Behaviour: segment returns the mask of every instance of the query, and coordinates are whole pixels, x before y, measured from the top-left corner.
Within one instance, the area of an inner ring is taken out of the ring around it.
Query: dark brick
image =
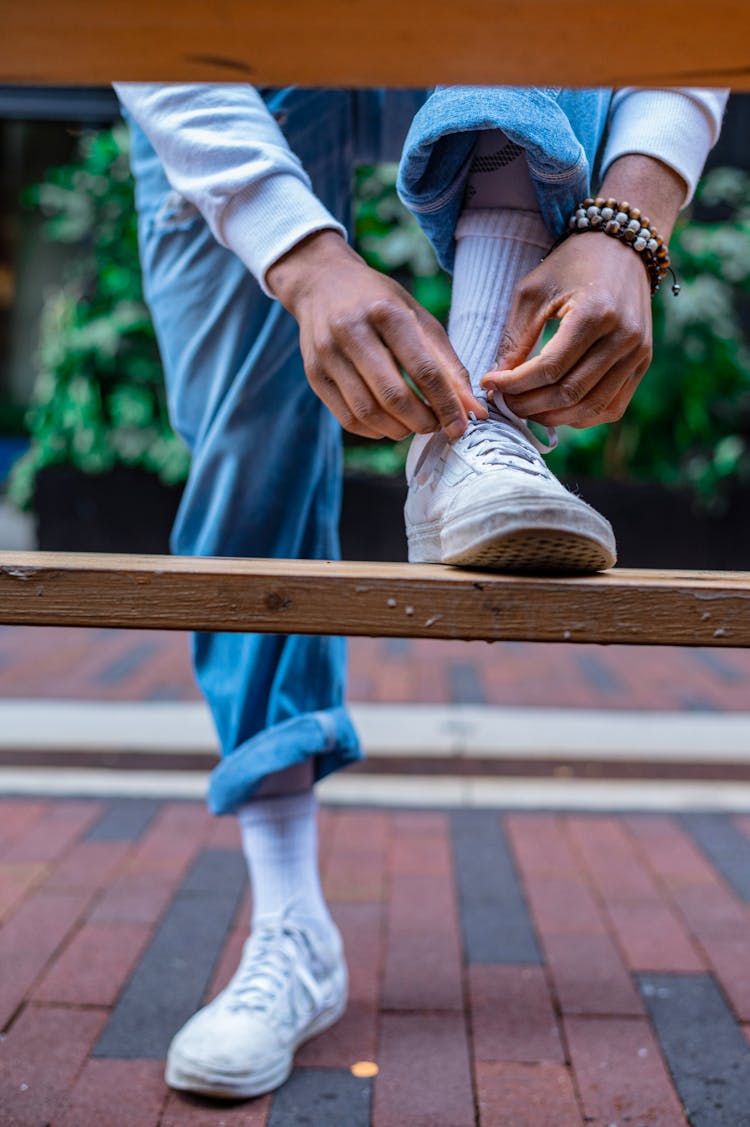
[[[185,880],[186,890],[179,890],[146,951],[122,993],[95,1051],[97,1056],[134,1059],[164,1057],[172,1036],[201,1004],[215,965],[237,910],[246,878],[246,869],[243,858],[235,851],[212,850],[200,857]]]
[[[453,842],[458,896],[465,954],[469,962],[494,963],[539,963],[541,959],[536,939],[518,878],[498,815],[488,811],[462,811],[452,816]]]
[[[691,1127],[748,1127],[750,1123],[750,1047],[712,979],[704,975],[674,975],[666,976],[644,975],[639,980],[652,1022]]]
[[[161,803],[152,799],[137,799],[123,798],[111,802],[101,817],[90,829],[86,839],[93,841],[134,841],[140,839],[160,809]]]
[[[710,861],[724,878],[740,899],[750,903],[750,840],[741,832],[727,815],[710,813],[690,813],[681,815],[681,822],[697,842]]]
[[[372,1080],[354,1077],[349,1071],[336,1069],[301,1069],[295,1071],[286,1083],[274,1093],[267,1122],[268,1127],[290,1127],[291,1123],[310,1127],[332,1127],[335,1123],[350,1127],[369,1127],[372,1092]]]

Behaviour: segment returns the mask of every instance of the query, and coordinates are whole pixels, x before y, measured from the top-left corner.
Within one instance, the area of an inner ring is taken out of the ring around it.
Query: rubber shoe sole
[[[613,567],[617,559],[614,535],[610,523],[593,509],[576,499],[570,504],[554,504],[534,498],[524,503],[520,513],[517,497],[508,509],[483,507],[458,514],[443,523],[436,522],[411,527],[408,532],[409,562],[436,563],[528,574],[577,574],[598,572]]]
[[[347,1002],[345,998],[317,1016],[305,1029],[290,1047],[289,1055],[280,1060],[278,1066],[261,1074],[253,1074],[250,1080],[247,1074],[223,1073],[214,1069],[209,1077],[197,1063],[172,1050],[168,1054],[165,1075],[166,1084],[173,1089],[192,1092],[220,1099],[236,1099],[256,1097],[275,1090],[283,1084],[292,1072],[295,1054],[300,1045],[335,1024],[345,1011]]]

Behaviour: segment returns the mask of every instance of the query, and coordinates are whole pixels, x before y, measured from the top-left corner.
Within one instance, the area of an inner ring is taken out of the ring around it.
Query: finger
[[[452,381],[467,412],[471,411],[479,417],[486,418],[488,414],[485,401],[477,398],[472,387],[470,374],[459,358],[444,328],[436,318],[420,308],[419,319],[431,347],[451,376]]]
[[[448,366],[441,355],[431,345],[424,330],[417,317],[410,311],[389,309],[389,316],[383,318],[376,324],[376,328],[384,342],[430,405],[440,424],[450,438],[457,439],[463,434],[468,424],[468,411],[474,408],[464,406],[465,387],[464,376],[453,367]]]
[[[528,276],[516,286],[507,320],[501,338],[496,359],[495,370],[500,371],[514,369],[525,361],[534,348],[547,321],[553,314],[550,308],[548,299],[541,288],[538,288],[535,281],[529,283]]]
[[[622,416],[648,366],[648,360],[637,361],[633,356],[628,356],[615,364],[595,388],[577,405],[561,411],[544,412],[531,418],[545,426],[569,425],[578,429],[613,422]]]
[[[385,415],[407,429],[407,433],[430,433],[438,429],[439,423],[432,409],[414,393],[402,376],[389,350],[377,334],[367,327],[363,327],[359,332],[350,336],[344,351],[347,356]]]
[[[369,413],[362,408],[370,406],[366,401],[367,391],[365,387],[361,395],[357,393],[356,385],[361,383],[356,372],[344,359],[330,353],[325,366],[308,368],[308,379],[314,391],[331,411],[344,429],[360,436],[375,439],[382,438],[385,432],[375,425],[376,406],[373,399]],[[399,438],[406,437],[402,427],[400,433],[388,436]]]
[[[597,342],[563,378],[550,386],[538,387],[520,394],[504,390],[504,397],[509,407],[523,418],[528,418],[552,411],[562,411],[580,404],[597,386],[618,361],[627,357],[633,357],[633,349],[629,343],[617,338],[608,337]]]
[[[616,316],[611,310],[595,310],[587,304],[578,308],[574,308],[564,316],[555,334],[538,355],[517,366],[512,370],[494,371],[484,376],[482,384],[506,394],[517,394],[552,385],[563,379],[597,341],[612,331],[615,326]]]

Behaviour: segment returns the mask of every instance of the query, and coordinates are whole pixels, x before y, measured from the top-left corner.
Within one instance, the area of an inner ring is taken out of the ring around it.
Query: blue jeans
[[[341,435],[338,423],[308,387],[299,351],[297,322],[277,303],[267,298],[236,256],[217,243],[196,208],[172,192],[154,150],[141,130],[131,121],[132,153],[145,291],[161,348],[172,422],[193,453],[191,471],[171,539],[176,554],[275,558],[337,558],[341,481]],[[198,682],[211,708],[223,757],[210,778],[209,803],[215,813],[230,813],[249,799],[268,775],[313,759],[316,780],[362,756],[359,741],[345,707],[345,640],[335,637],[200,633],[193,638],[193,658]],[[353,168],[358,163],[397,159],[407,130],[424,98],[423,93],[289,89],[268,94],[268,104],[312,179],[314,191],[334,215],[350,230]],[[439,182],[455,165],[449,149],[471,153],[473,128],[503,126],[495,114],[483,126],[463,110],[476,102],[464,99],[456,116],[446,115],[447,144],[435,132],[430,100],[416,121],[415,141],[402,168],[402,184],[411,185],[415,203],[427,201],[423,214],[439,215],[440,244],[457,208],[455,189],[443,194]],[[453,211],[441,212],[436,202],[449,199]],[[429,160],[433,144],[440,160]]]

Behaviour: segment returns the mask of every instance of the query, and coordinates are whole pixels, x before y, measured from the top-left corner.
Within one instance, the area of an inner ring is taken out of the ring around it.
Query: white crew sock
[[[469,372],[474,392],[485,394],[478,381],[494,366],[516,283],[534,268],[548,249],[552,239],[538,211],[528,211],[502,207],[476,209],[464,208],[456,228],[456,250],[448,334],[454,349]]]
[[[253,927],[261,919],[288,911],[292,920],[313,927],[323,939],[330,933],[334,925],[322,894],[318,864],[317,801],[313,789],[300,794],[279,796],[254,801],[241,807],[238,812],[243,848],[249,869],[253,896]]]

